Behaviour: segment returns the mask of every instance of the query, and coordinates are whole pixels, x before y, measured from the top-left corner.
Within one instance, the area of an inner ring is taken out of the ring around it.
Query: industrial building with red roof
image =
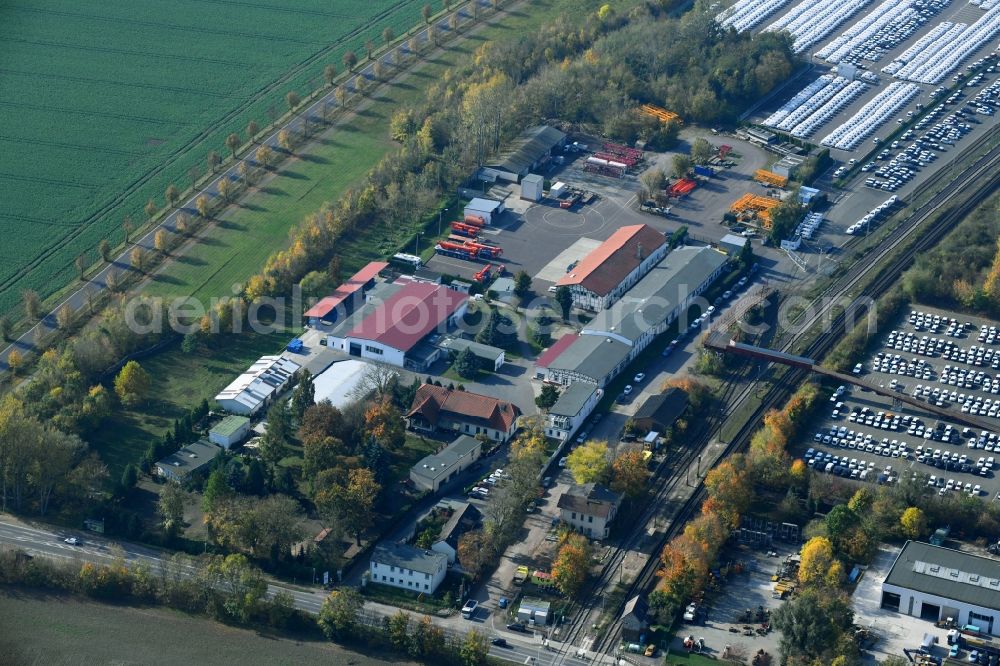
[[[437,284],[402,277],[393,283],[379,283],[367,294],[365,304],[339,322],[328,334],[328,347],[348,354],[421,372],[426,370],[442,353],[433,343],[436,336],[445,332],[463,316],[468,304],[468,295]]]
[[[593,250],[556,283],[557,286],[568,286],[573,296],[574,304],[585,309],[597,311],[607,308],[617,300],[665,256],[668,250],[667,238],[660,232],[645,224],[621,227],[599,246]]]
[[[515,404],[489,396],[427,384],[423,384],[418,388],[409,411],[406,415],[407,423],[410,428],[432,432],[440,430],[449,430],[472,436],[482,434],[496,441],[506,441],[515,433],[521,411]]]
[[[322,299],[304,313],[310,325],[314,327],[321,323],[333,323],[338,319],[351,313],[358,304],[356,298],[374,285],[375,278],[390,265],[385,262],[370,262],[353,276],[335,289],[334,293]]]

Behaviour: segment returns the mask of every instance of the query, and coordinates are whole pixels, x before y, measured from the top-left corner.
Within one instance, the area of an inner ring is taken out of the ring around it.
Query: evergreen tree
[[[315,389],[313,377],[308,369],[304,369],[300,380],[293,393],[291,400],[291,411],[296,421],[300,421],[306,409],[314,404],[315,393]]]
[[[290,416],[286,403],[279,401],[273,404],[267,413],[267,428],[261,444],[260,452],[265,461],[274,466],[285,456],[286,448],[290,440],[291,432]]]
[[[463,378],[471,378],[475,377],[478,371],[478,359],[469,347],[465,347],[457,356],[453,366],[456,372]]]

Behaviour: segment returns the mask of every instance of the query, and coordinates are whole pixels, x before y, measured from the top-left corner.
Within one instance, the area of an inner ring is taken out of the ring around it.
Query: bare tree
[[[180,192],[176,185],[171,182],[166,189],[165,194],[165,199],[168,207],[175,207],[179,198]]]
[[[459,21],[459,17],[457,13],[454,13],[449,16],[448,21],[448,26],[451,31],[457,34],[459,30],[460,25]]]
[[[41,302],[38,294],[33,290],[27,289],[22,292],[22,299],[25,311],[29,319],[39,319]]]
[[[77,270],[80,280],[84,279],[86,269],[88,265],[88,261],[86,255],[82,253],[78,255],[74,262],[75,267]]]
[[[235,160],[237,151],[241,144],[241,139],[237,133],[232,133],[225,139],[225,144],[230,151],[233,159]]]
[[[158,209],[155,203],[151,197],[147,202],[144,207],[144,211],[146,214],[148,219],[152,219],[156,214]]]
[[[350,397],[356,400],[361,400],[374,394],[379,399],[384,398],[390,391],[393,383],[399,378],[397,372],[389,366],[376,363],[369,364],[357,385],[352,391]]]
[[[353,51],[349,50],[344,53],[343,57],[343,61],[345,68],[349,71],[353,71],[355,66],[357,65],[358,59],[356,55]]]
[[[425,23],[429,23],[433,12],[432,8],[430,4],[425,4],[422,8],[421,12]]]
[[[188,170],[188,176],[191,183],[192,190],[196,188],[197,183],[201,176],[201,172],[198,165],[192,165]]]
[[[106,239],[102,239],[98,245],[98,252],[102,260],[106,262],[111,262],[111,249],[109,241]]]
[[[382,38],[384,42],[387,46],[392,42],[395,37],[395,34],[391,27],[385,27],[382,32]]]
[[[374,49],[374,42],[370,39],[365,41],[365,47],[367,56],[367,60],[371,61]]]
[[[376,81],[382,81],[385,76],[385,67],[381,61],[377,60],[373,65],[373,75]]]
[[[221,158],[217,151],[211,150],[208,154],[206,159],[209,170],[213,173],[216,172],[221,162]]]
[[[301,98],[296,91],[289,91],[286,95],[285,99],[290,111],[294,111],[301,103]]]
[[[323,76],[327,86],[329,87],[332,86],[337,74],[336,66],[332,64],[327,64],[324,68]]]
[[[429,25],[427,28],[427,37],[430,42],[434,45],[438,45],[439,34],[436,25]]]
[[[337,87],[334,93],[335,100],[338,106],[342,108],[346,106],[347,102],[347,93],[345,87],[342,85]]]
[[[117,293],[120,287],[119,275],[115,269],[112,269],[107,272],[105,279],[105,285],[108,291],[112,293]]]
[[[122,226],[125,237],[125,243],[127,244],[130,239],[130,235],[134,229],[134,225],[132,219],[130,215],[126,215],[123,219],[123,223]]]
[[[419,40],[417,36],[413,36],[408,40],[407,45],[407,50],[415,56],[418,56],[420,52],[420,44]]]
[[[251,119],[248,123],[246,131],[249,139],[252,142],[254,138],[260,131],[258,123]]]

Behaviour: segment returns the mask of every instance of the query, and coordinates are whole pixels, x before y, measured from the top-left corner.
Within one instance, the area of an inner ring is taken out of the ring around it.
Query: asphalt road
[[[57,312],[67,305],[73,313],[78,313],[88,308],[88,304],[107,290],[108,274],[114,271],[120,276],[133,271],[128,254],[137,246],[149,252],[155,252],[155,234],[161,229],[175,233],[178,213],[183,212],[192,217],[197,216],[196,201],[202,195],[208,196],[213,202],[219,198],[219,183],[226,179],[236,184],[240,179],[239,170],[241,162],[252,168],[260,166],[254,157],[254,147],[203,186],[203,188],[181,203],[155,227],[141,237],[130,240],[121,254],[60,303],[26,332],[0,352],[0,372],[6,372],[9,368],[7,361],[10,352],[16,349],[23,355],[34,352],[39,334],[46,338],[57,331]],[[278,144],[278,134],[285,129],[300,133],[306,122],[321,123],[324,109],[337,107],[333,87],[326,94],[304,108],[284,125],[276,128],[268,137],[260,141],[258,145],[268,145],[276,154],[286,153]],[[393,72],[391,61],[398,61],[410,54],[405,42],[378,57],[389,72]],[[373,81],[375,60],[361,65],[355,75],[342,84],[354,91],[359,76]],[[434,24],[438,34],[445,39],[450,33],[447,15]],[[425,46],[428,42],[428,27],[424,27],[413,35]],[[456,11],[467,24],[471,17],[470,6],[464,6]],[[485,8],[491,7],[491,0],[473,0]]]
[[[0,521],[0,545],[23,550],[35,556],[83,562],[109,563],[121,552],[129,563],[143,562],[155,569],[166,566],[171,556],[170,552],[126,542],[109,540],[94,534],[26,525],[4,516]],[[470,628],[477,628],[487,634],[489,638],[502,637],[507,641],[508,647],[491,646],[490,655],[519,664],[531,663],[540,666],[552,666],[556,663],[578,666],[604,663],[600,660],[591,661],[564,654],[562,645],[554,642],[546,649],[536,637],[508,631],[490,632],[489,624],[480,617],[470,621],[457,615],[447,618],[430,616],[432,621],[450,635],[464,635]],[[291,594],[297,609],[313,614],[318,613],[327,594],[322,590],[293,586],[271,581],[268,585],[268,596],[281,591]],[[395,614],[397,608],[368,601],[363,609],[370,623],[380,622],[381,618]],[[64,538],[76,536],[82,542],[76,546],[65,543]],[[187,575],[195,576],[199,569],[187,566]]]

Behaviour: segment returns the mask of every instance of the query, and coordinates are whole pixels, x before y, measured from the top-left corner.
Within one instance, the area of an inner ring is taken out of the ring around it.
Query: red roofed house
[[[374,279],[390,264],[383,262],[370,262],[348,280],[336,288],[333,294],[322,299],[304,313],[310,327],[317,327],[321,322],[330,323],[351,313],[358,304],[358,297],[374,285]]]
[[[467,308],[468,295],[436,284],[401,278],[394,283],[380,283],[367,295],[365,305],[338,323],[328,334],[328,347],[356,356],[421,372],[431,365],[441,353],[430,338],[445,332],[463,316]]]
[[[616,301],[668,253],[667,237],[646,224],[621,227],[603,243],[592,251],[555,284],[569,287],[573,295],[574,304],[582,308],[597,311],[607,308]]]
[[[521,411],[516,405],[492,397],[464,391],[453,390],[425,383],[417,391],[410,410],[406,415],[409,428],[431,432],[444,429],[472,436],[483,434],[495,441],[506,441],[514,434]]]

